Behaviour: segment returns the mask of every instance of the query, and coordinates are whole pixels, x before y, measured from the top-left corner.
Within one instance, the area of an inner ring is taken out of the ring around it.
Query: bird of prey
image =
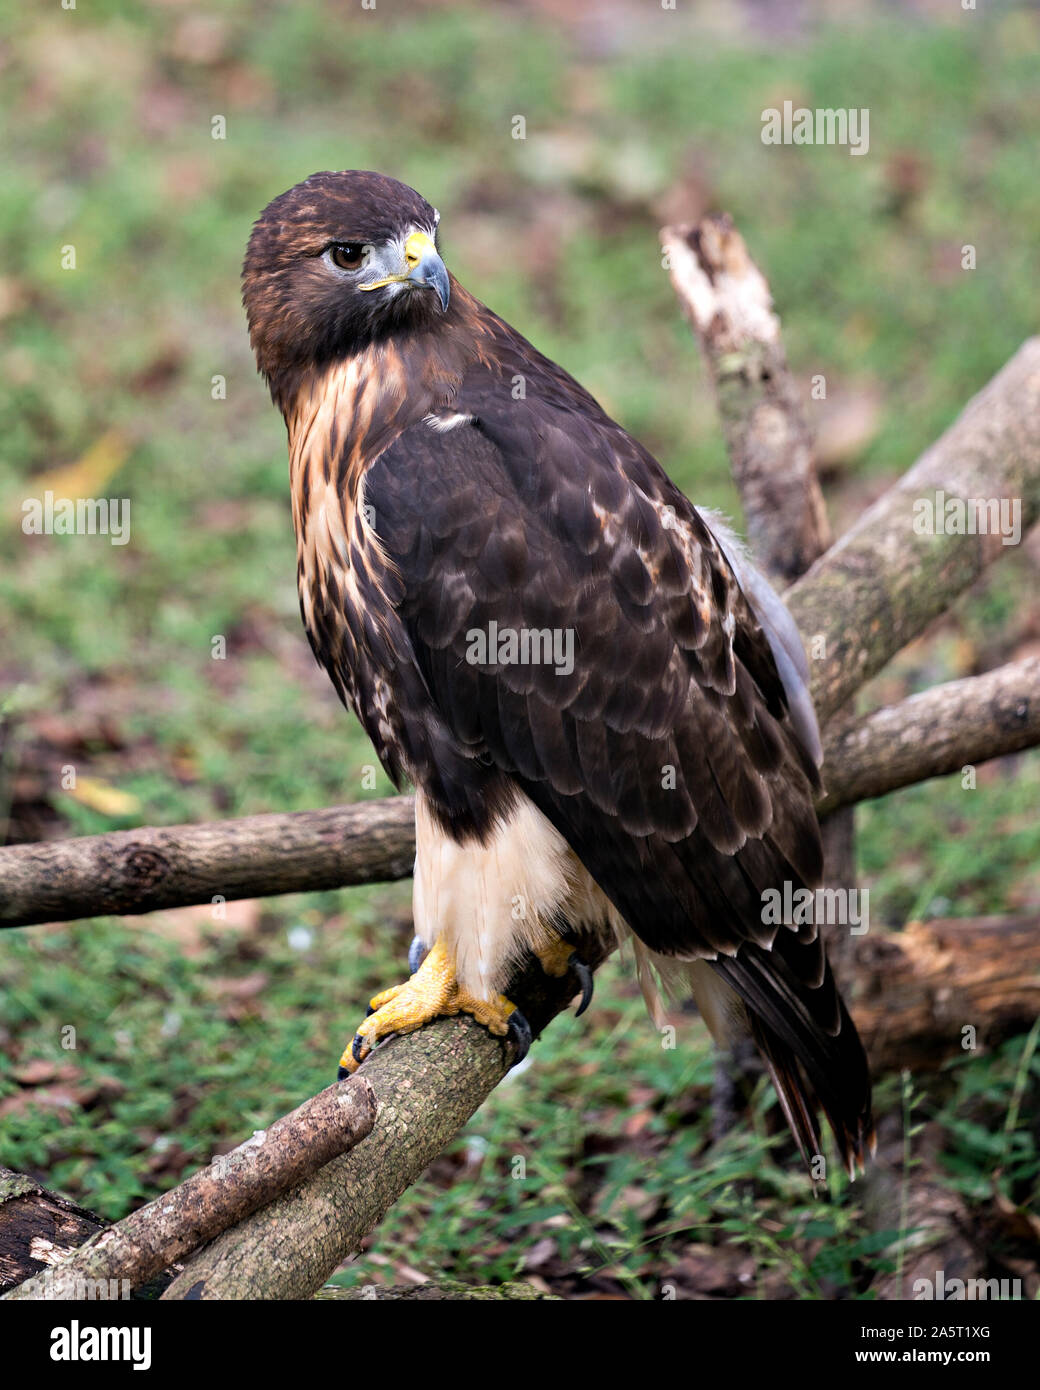
[[[571,971],[588,1001],[592,979],[572,944],[586,932],[632,943],[643,990],[655,1011],[661,992],[692,995],[715,1038],[755,1037],[806,1163],[822,1150],[816,1108],[824,1110],[851,1172],[872,1140],[869,1073],[862,1047],[833,979],[815,922],[777,923],[763,905],[771,891],[815,889],[823,860],[814,804],[821,754],[803,646],[788,612],[721,522],[695,508],[655,460],[575,380],[463,288],[438,254],[438,212],[413,189],[376,172],[318,172],[271,202],[254,226],[243,267],[243,297],[258,367],[286,421],[301,614],[315,655],[363,726],[391,780],[416,788],[413,975],[377,997],[340,1063],[351,1072],[381,1039],[463,1011],[525,1050],[531,1032],[505,993],[516,967],[533,953],[553,975]]]

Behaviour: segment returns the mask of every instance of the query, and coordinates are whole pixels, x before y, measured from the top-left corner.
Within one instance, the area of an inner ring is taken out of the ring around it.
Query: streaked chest
[[[372,509],[365,503],[364,478],[366,467],[407,423],[404,374],[400,359],[392,350],[376,349],[330,368],[304,385],[287,419],[292,510],[297,541],[298,585],[302,617],[314,649],[344,696],[354,703],[360,663],[385,641],[395,576],[378,539]]]

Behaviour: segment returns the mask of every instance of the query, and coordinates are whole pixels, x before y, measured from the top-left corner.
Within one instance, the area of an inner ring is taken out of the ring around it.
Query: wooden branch
[[[174,1189],[96,1235],[38,1277],[28,1280],[5,1296],[9,1299],[82,1299],[84,1288],[126,1279],[131,1288],[140,1287],[162,1271],[350,1149],[371,1132],[376,1116],[376,1098],[366,1079],[358,1076],[331,1086]]]
[[[901,1255],[895,1269],[875,1275],[870,1284],[870,1295],[879,1301],[904,1301],[914,1299],[914,1281],[923,1277],[934,1283],[940,1269],[948,1280],[984,1277],[988,1253],[972,1235],[978,1217],[974,1221],[964,1196],[932,1177],[942,1172],[944,1138],[938,1125],[917,1124],[910,1145],[911,1162],[907,1169],[903,1115],[898,1108],[879,1118],[877,1153],[868,1168],[860,1198],[867,1230],[879,1234],[902,1230]]]
[[[310,1297],[447,1145],[504,1076],[512,1059],[511,1048],[467,1017],[440,1019],[411,1034],[391,1038],[370,1053],[359,1073],[373,1088],[379,1104],[376,1126],[363,1142],[193,1256],[163,1294],[163,1299],[297,1299]],[[550,978],[534,962],[509,989],[509,994],[526,1016],[536,1036],[572,999],[575,982]],[[582,955],[592,968],[603,959],[603,946],[595,937],[581,942]]]
[[[1040,343],[1034,340],[1018,354],[913,471],[884,499],[796,587],[791,608],[807,636],[823,636],[825,655],[817,665],[816,698],[825,718],[980,573],[998,552],[989,537],[935,536],[920,544],[911,527],[912,501],[929,484],[966,496],[1020,495],[1024,527],[1036,516],[1040,503],[1040,449],[1031,426],[1040,389]],[[305,1297],[312,1293],[469,1118],[504,1073],[500,1044],[467,1020],[443,1020],[376,1049],[363,1068],[382,1101],[379,1124],[365,1143],[194,1256],[163,1296],[169,1298]],[[882,549],[895,572],[874,577],[866,556],[874,563]],[[530,1019],[532,1008],[522,987],[511,992]],[[828,598],[823,605],[816,603],[813,575]],[[856,601],[841,603],[842,584],[848,583]],[[1014,415],[1024,405],[1024,422]]]
[[[785,356],[780,325],[766,278],[752,260],[729,215],[708,216],[697,225],[662,229],[661,236],[675,293],[698,340],[715,390],[716,402],[744,515],[744,530],[756,562],[778,587],[785,587],[807,570],[831,544],[831,533],[813,459],[811,433]],[[855,835],[852,806],[822,824],[826,883],[848,889],[855,884]],[[744,1089],[735,1085],[727,1062],[721,1061],[718,1085],[720,1111]],[[842,979],[849,942],[840,938],[832,943],[832,963]]]
[[[728,214],[709,216],[694,227],[664,228],[660,234],[676,296],[700,343],[715,387],[717,406],[736,483],[742,499],[746,536],[757,563],[783,586],[800,576],[830,546],[830,529],[813,462],[810,431],[801,408],[797,387],[788,369],[780,329],[767,282],[751,258]]]
[[[105,914],[139,913],[186,905],[280,893],[336,888],[360,883],[397,880],[411,875],[414,859],[414,806],[411,798],[396,798],[289,814],[269,814],[207,824],[141,829],[55,842],[27,844],[0,849],[0,926],[19,926]]]
[[[858,719],[829,727],[826,737],[826,794],[818,802],[819,813],[828,814],[839,807],[877,797],[903,787],[1040,744],[1040,657],[1006,665],[984,674],[944,684]]]
[[[784,596],[809,649],[823,652],[812,664],[812,692],[820,722],[825,724],[852,695],[1007,550],[999,535],[919,534],[914,530],[915,502],[937,498],[1000,499],[1018,503],[1021,534],[1040,517],[1040,338],[1031,338],[969,404],[954,424]]]

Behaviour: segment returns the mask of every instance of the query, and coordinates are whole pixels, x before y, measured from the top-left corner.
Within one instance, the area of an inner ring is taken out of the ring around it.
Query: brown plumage
[[[516,959],[580,928],[633,936],[641,973],[695,994],[713,1031],[751,1030],[762,1050],[805,1158],[820,1150],[814,1103],[823,1105],[848,1165],[860,1160],[870,1133],[870,1084],[862,1047],[834,984],[817,931],[763,922],[766,890],[817,886],[823,866],[813,803],[820,749],[800,641],[784,608],[723,526],[699,513],[652,458],[576,382],[449,277],[433,247],[439,215],[411,189],[378,174],[318,174],[274,201],[255,225],[244,267],[244,297],[256,359],[288,424],[293,513],[298,541],[301,611],[315,654],[364,726],[391,778],[417,788],[416,929],[427,945],[440,940],[467,995],[486,1000],[505,988]],[[487,644],[502,634],[548,634],[527,663]]]

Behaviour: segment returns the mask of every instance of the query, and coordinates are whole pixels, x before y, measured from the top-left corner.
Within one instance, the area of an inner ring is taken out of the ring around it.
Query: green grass
[[[839,520],[910,463],[1035,328],[1040,302],[1035,266],[1038,21],[1025,10],[924,25],[885,9],[858,31],[811,27],[789,45],[655,14],[634,27],[613,59],[517,7],[345,13],[321,2],[259,7],[231,0],[210,12],[112,2],[10,15],[11,51],[0,94],[10,134],[0,224],[0,821],[15,839],[302,808],[358,797],[372,752],[312,662],[299,624],[283,430],[255,375],[238,298],[238,269],[251,222],[271,197],[318,168],[378,167],[416,184],[441,210],[444,253],[461,280],[576,375],[656,453],[695,500],[740,515],[706,382],[659,261],[657,225],[708,206],[730,210],[771,283],[796,373],[826,373],[829,390],[879,388],[884,402],[875,430],[830,493]],[[859,1188],[842,1185],[827,1206],[809,1199],[768,1088],[756,1092],[748,1128],[710,1143],[711,1056],[700,1023],[683,1018],[678,1049],[664,1052],[625,970],[609,966],[587,1018],[559,1020],[536,1049],[533,1065],[500,1088],[425,1181],[407,1194],[342,1280],[389,1281],[402,1266],[483,1283],[527,1272],[570,1294],[701,1289],[708,1250],[722,1296],[859,1297],[897,1258],[898,1232],[870,1233]],[[0,943],[0,1158],[115,1218],[324,1085],[368,994],[399,976],[409,934],[407,885],[273,900],[251,908],[241,929],[194,913],[6,933]],[[860,812],[859,862],[875,922],[899,925],[912,917],[1036,910],[1038,761],[1010,759],[966,792],[955,779],[905,792]],[[944,1138],[945,1176],[984,1214],[997,1194],[1035,1204],[1037,1063],[1020,1040],[915,1083]],[[872,694],[884,699],[1005,660],[1030,640],[1035,572],[1021,553],[1002,563],[931,637],[902,656]],[[92,491],[131,499],[132,541],[22,535],[22,504],[108,436],[120,465]],[[788,96],[803,104],[870,107],[871,154],[763,147],[760,112]],[[104,814],[61,788],[67,765],[132,797],[123,815]],[[910,160],[917,192],[901,203],[897,169]],[[899,1086],[885,1080],[879,1109],[899,1116]],[[18,1080],[30,1060],[53,1062],[50,1079]],[[963,244],[977,246],[978,269],[959,270]],[[526,116],[527,140],[509,138],[514,115]],[[227,140],[210,139],[215,114],[227,118]],[[72,244],[78,268],[61,270],[61,248]]]

